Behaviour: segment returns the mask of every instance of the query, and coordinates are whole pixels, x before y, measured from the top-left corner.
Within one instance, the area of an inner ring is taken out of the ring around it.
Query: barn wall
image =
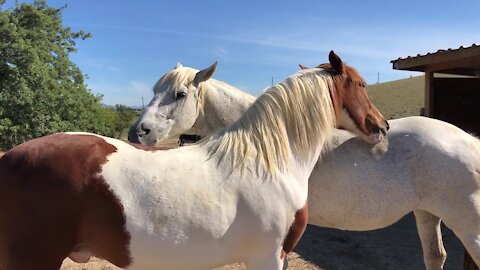
[[[433,117],[445,121],[449,122],[467,131],[480,135],[480,78],[433,78],[433,84],[434,98],[433,105]]]

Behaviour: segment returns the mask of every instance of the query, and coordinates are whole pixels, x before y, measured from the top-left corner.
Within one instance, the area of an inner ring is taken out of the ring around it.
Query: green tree
[[[113,134],[115,124],[111,121],[115,116],[101,105],[101,96],[92,94],[87,88],[84,82],[84,76],[80,70],[69,58],[69,54],[76,51],[76,40],[89,38],[91,34],[80,31],[76,32],[62,25],[62,12],[65,7],[57,9],[48,6],[45,0],[36,0],[32,3],[17,4],[12,8],[3,8],[5,0],[0,0],[0,149],[7,149],[27,140],[55,132],[66,131],[86,131],[106,135]]]

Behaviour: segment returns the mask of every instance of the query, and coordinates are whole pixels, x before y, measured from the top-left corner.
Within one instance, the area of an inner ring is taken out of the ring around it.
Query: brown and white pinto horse
[[[235,124],[207,138],[201,144],[168,150],[149,151],[118,140],[87,133],[60,133],[39,138],[19,145],[8,152],[0,159],[0,270],[57,270],[67,256],[78,262],[87,261],[91,255],[103,258],[120,267],[132,269],[207,269],[239,261],[244,261],[249,269],[282,270],[283,258],[297,243],[306,225],[307,180],[335,124],[360,126],[367,121],[372,125],[362,129],[369,141],[382,139],[387,124],[383,117],[371,119],[334,115],[345,107],[359,115],[369,115],[374,108],[366,98],[366,94],[345,70],[349,70],[332,51],[330,58],[331,66],[328,70],[316,69],[299,72],[265,92]],[[203,82],[202,74],[196,76],[182,76],[183,80],[163,80],[164,87],[193,91]],[[361,95],[347,95],[346,91],[359,91]],[[335,96],[333,104],[330,92]]]

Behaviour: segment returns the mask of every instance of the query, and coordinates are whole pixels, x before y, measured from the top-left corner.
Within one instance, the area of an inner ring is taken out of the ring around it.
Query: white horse
[[[368,128],[363,135],[368,141],[377,143],[382,140],[386,122],[368,100],[358,74],[331,51],[330,58],[331,66],[325,69],[315,69],[299,72],[267,90],[234,124],[206,139],[200,144],[170,150],[150,151],[118,140],[87,133],[56,134],[32,140],[12,149],[0,159],[0,268],[20,270],[35,269],[58,269],[65,256],[84,263],[93,254],[117,265],[131,269],[207,269],[239,261],[245,261],[250,270],[282,269],[283,257],[298,241],[306,225],[306,207],[308,178],[336,123],[363,129],[367,124]],[[182,92],[195,92],[211,74],[189,72],[183,69],[177,69],[166,74],[157,85],[161,89],[171,89],[172,100],[188,101]],[[157,106],[166,100],[155,97],[149,106]],[[168,119],[171,115],[160,106],[158,114]],[[342,109],[356,112],[353,119],[341,113]]]
[[[387,141],[372,147],[360,141],[348,132],[337,130],[334,136],[334,149],[315,168],[309,180],[309,205],[310,211],[308,223],[319,226],[356,231],[373,230],[391,225],[411,211],[415,214],[419,236],[422,244],[425,265],[427,270],[442,269],[446,258],[440,227],[441,218],[457,235],[479,263],[479,247],[475,240],[479,237],[480,208],[477,202],[480,164],[480,146],[476,138],[447,123],[425,117],[409,117],[402,119],[388,121],[391,127]],[[198,99],[195,93],[189,93],[193,100],[189,105],[173,106],[175,115],[182,115],[182,121],[193,124],[178,127],[179,122],[173,116],[170,122],[171,126],[163,130],[164,118],[155,118],[150,114],[144,114],[130,130],[130,140],[138,141],[137,133],[142,123],[147,122],[151,125],[161,124],[157,132],[164,137],[174,137],[180,134],[194,134],[206,136],[230,123],[218,119],[229,119],[233,122],[255,98],[230,86],[213,79],[204,82],[201,92],[202,99]],[[154,88],[156,95],[167,95],[163,89]],[[161,136],[152,140],[162,140]],[[176,130],[170,134],[167,130]]]

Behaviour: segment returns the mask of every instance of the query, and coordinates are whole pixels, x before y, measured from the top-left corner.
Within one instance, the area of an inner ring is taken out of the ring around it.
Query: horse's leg
[[[469,254],[465,254],[464,269],[470,269],[468,270],[478,269],[477,265],[480,265],[480,232],[474,233],[468,233],[462,232],[458,233],[455,229],[452,229],[460,240],[461,240],[468,253]],[[470,260],[467,258],[470,257]],[[470,254],[470,256],[467,255]]]
[[[466,270],[479,270],[479,269],[468,252],[464,248],[464,262],[463,269]]]
[[[480,190],[468,196],[466,194],[463,200],[457,199],[455,202],[455,207],[449,208],[444,208],[449,210],[449,212],[441,215],[443,223],[450,228],[460,240],[473,261],[475,263],[464,262],[464,267],[469,266],[469,269],[479,269],[474,267],[474,265],[480,266],[480,213],[479,215],[480,207]],[[454,205],[452,202],[448,205]],[[466,255],[465,258],[469,258]]]
[[[247,269],[252,270],[282,270],[284,261],[280,258],[281,249],[281,245],[273,254],[271,252],[268,256],[253,258],[255,259],[251,259],[246,262]]]
[[[414,213],[416,221],[417,229],[421,242],[423,250],[423,254],[425,266],[427,270],[435,270],[442,269],[447,255],[443,244],[440,225],[441,221],[439,217],[425,211],[420,210],[416,210]]]

